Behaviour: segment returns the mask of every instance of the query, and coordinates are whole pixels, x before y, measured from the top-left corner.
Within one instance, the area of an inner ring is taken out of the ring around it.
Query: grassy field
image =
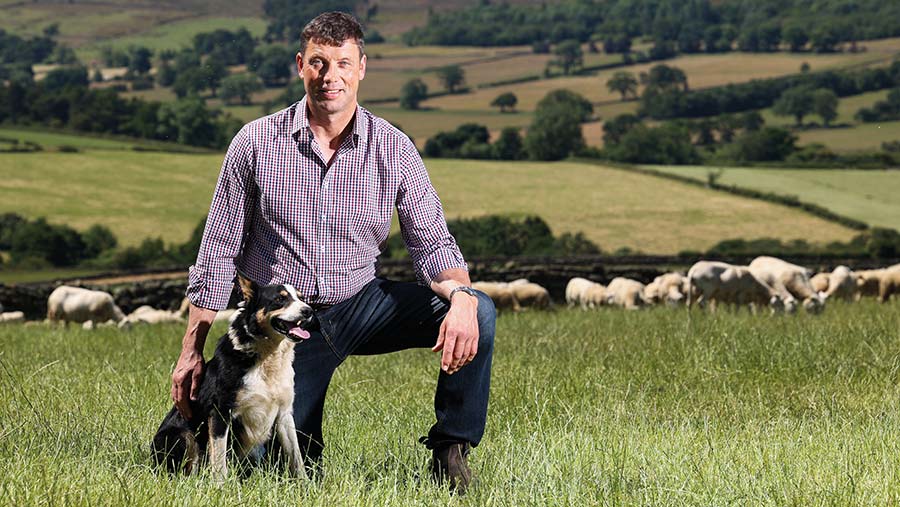
[[[840,214],[877,226],[900,229],[900,202],[896,197],[900,191],[900,171],[890,170],[849,170],[774,169],[764,168],[721,168],[720,183],[771,192],[783,195],[794,195],[804,201],[814,203]],[[654,169],[706,181],[708,173],[720,169],[711,167],[665,166],[649,166]]]
[[[20,143],[29,142],[36,143],[46,149],[53,150],[62,147],[75,147],[79,149],[96,150],[131,150],[135,148],[166,150],[184,152],[208,152],[208,150],[174,143],[129,138],[122,136],[98,137],[88,134],[80,135],[72,133],[55,132],[46,130],[32,130],[18,127],[14,128],[0,128],[0,139],[17,139]]]
[[[798,132],[799,144],[819,143],[837,152],[870,151],[880,151],[882,143],[900,140],[900,120],[891,122],[869,123],[858,124],[852,127],[844,128],[815,129]]]
[[[326,443],[323,478],[311,483],[293,481],[271,471],[257,471],[245,482],[230,478],[223,487],[212,484],[207,477],[167,478],[148,467],[148,442],[169,406],[170,372],[180,346],[181,325],[136,328],[129,331],[0,327],[0,454],[0,505],[343,505],[700,505],[817,505],[872,506],[895,505],[900,497],[900,378],[899,305],[867,302],[857,305],[831,305],[822,316],[771,317],[742,314],[697,315],[689,322],[684,312],[659,308],[644,312],[572,311],[502,315],[498,321],[487,432],[469,459],[480,483],[467,497],[453,498],[430,483],[427,452],[416,440],[431,424],[437,357],[425,350],[370,357],[352,357],[338,370],[330,388],[324,423]]]
[[[581,231],[607,251],[627,247],[649,253],[676,253],[683,250],[703,250],[722,239],[740,237],[751,238],[770,236],[786,239],[803,238],[814,243],[850,239],[853,231],[792,209],[657,178],[586,163],[511,163],[437,159],[427,161],[431,178],[440,195],[448,218],[471,217],[494,213],[519,215],[536,214],[544,218],[556,234]],[[45,216],[52,222],[65,223],[82,230],[97,222],[109,226],[124,245],[133,245],[148,237],[161,237],[168,242],[183,242],[207,211],[223,155],[194,155],[98,151],[74,154],[21,154],[0,156],[0,212],[14,211],[29,217]]]
[[[900,39],[887,39],[873,43],[878,48],[865,53],[842,53],[822,55],[814,54],[768,53],[738,53],[711,55],[684,55],[662,63],[680,68],[687,74],[689,86],[696,89],[788,74],[798,73],[802,62],[808,62],[812,70],[820,70],[888,59],[890,55],[900,51]],[[520,109],[531,110],[546,93],[556,88],[566,88],[581,94],[593,102],[611,101],[621,97],[616,93],[611,93],[606,87],[606,82],[615,72],[624,70],[636,74],[647,71],[660,61],[597,72],[597,75],[560,78],[523,83],[503,87],[480,90],[470,94],[441,97],[426,101],[425,106],[449,109],[470,109],[474,106],[488,108],[491,100],[502,92],[511,91],[517,95]],[[534,68],[529,69],[533,74]]]

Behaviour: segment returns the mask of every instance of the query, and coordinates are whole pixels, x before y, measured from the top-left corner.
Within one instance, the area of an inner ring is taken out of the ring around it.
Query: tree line
[[[832,52],[842,43],[900,35],[900,4],[875,0],[842,1],[838,0],[777,0],[746,1],[734,0],[719,2],[708,0],[568,0],[560,2],[533,4],[494,3],[486,1],[471,7],[447,11],[430,11],[427,25],[411,29],[402,36],[405,43],[412,45],[424,44],[497,46],[539,43],[557,43],[570,39],[593,44],[602,43],[608,52],[625,52],[617,47],[623,39],[650,37],[654,42],[655,51],[688,53],[729,51],[733,49],[744,51],[775,51],[784,46],[793,51]]]

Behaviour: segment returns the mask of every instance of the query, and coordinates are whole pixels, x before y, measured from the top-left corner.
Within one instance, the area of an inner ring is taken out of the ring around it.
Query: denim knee
[[[489,296],[482,292],[477,291],[479,302],[478,300],[477,316],[479,328],[479,349],[486,347],[492,347],[495,333],[496,315],[495,305]]]

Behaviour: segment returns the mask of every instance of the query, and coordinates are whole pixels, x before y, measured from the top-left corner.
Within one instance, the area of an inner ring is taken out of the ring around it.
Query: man
[[[203,371],[203,344],[216,311],[227,306],[236,267],[259,283],[292,283],[316,311],[322,329],[296,348],[294,417],[307,464],[318,464],[323,449],[322,414],[326,391],[334,370],[348,355],[386,353],[414,347],[430,347],[442,356],[435,400],[436,421],[423,441],[432,451],[432,473],[461,493],[472,481],[466,455],[482,438],[486,419],[495,318],[493,303],[485,294],[471,290],[465,261],[447,228],[441,205],[419,155],[407,136],[357,104],[357,89],[366,72],[363,35],[359,23],[346,13],[328,12],[317,17],[304,28],[296,61],[307,95],[295,105],[245,125],[230,144],[216,187],[197,260],[190,270],[187,294],[191,303],[187,329],[173,376],[172,396],[179,411],[190,418],[189,398],[194,400]],[[421,285],[375,278],[375,259],[388,235],[394,207],[398,213],[403,235]]]

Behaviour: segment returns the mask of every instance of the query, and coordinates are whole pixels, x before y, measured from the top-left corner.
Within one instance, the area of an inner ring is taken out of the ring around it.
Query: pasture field
[[[860,108],[866,107],[870,107],[879,101],[885,100],[890,90],[880,90],[853,96],[850,96],[839,99],[837,111],[838,115],[832,122],[833,125],[850,124],[855,124],[858,122],[853,118]],[[795,118],[786,116],[778,116],[773,113],[772,108],[768,108],[760,111],[767,125],[791,127],[795,125]],[[804,117],[804,124],[812,121],[822,124],[821,118],[815,114]],[[900,136],[900,130],[896,133]]]
[[[272,470],[257,470],[244,482],[232,477],[219,487],[205,476],[168,478],[149,467],[149,441],[169,406],[170,371],[180,348],[183,325],[94,330],[0,326],[0,454],[0,505],[373,505],[762,505],[894,506],[900,498],[900,339],[900,305],[865,302],[856,305],[830,304],[822,316],[752,316],[745,313],[696,314],[689,321],[685,311],[657,308],[642,312],[565,310],[503,315],[498,319],[488,423],[484,440],[469,458],[479,482],[467,497],[455,498],[430,483],[427,452],[417,441],[433,421],[432,400],[439,358],[425,350],[349,359],[335,374],[326,404],[324,474],[311,483],[292,480]],[[219,323],[210,336],[225,330]],[[209,358],[215,340],[206,344]]]
[[[817,204],[837,213],[862,221],[874,226],[900,229],[900,201],[896,198],[900,190],[900,170],[834,170],[694,167],[686,166],[647,166],[660,171],[686,176],[705,181],[709,172],[722,171],[718,181],[722,184],[732,185],[785,195],[794,195],[803,201]]]
[[[582,162],[541,163],[434,159],[425,161],[449,219],[489,214],[538,215],[544,218],[556,234],[581,231],[608,253],[624,246],[647,253],[673,254],[683,250],[704,250],[724,238],[769,236],[785,239],[801,238],[817,243],[850,239],[854,231],[793,209],[649,176]],[[148,237],[161,237],[168,242],[183,242],[207,211],[223,155],[201,155],[99,151],[71,154],[53,153],[0,155],[0,212],[15,211],[29,217],[46,216],[50,222],[65,223],[82,230],[97,222],[109,226],[123,245],[133,245]]]
[[[6,139],[17,139],[20,143],[29,142],[37,143],[45,149],[56,149],[67,146],[91,150],[130,150],[136,147],[141,148],[185,152],[209,152],[207,150],[190,146],[151,140],[129,138],[122,136],[98,137],[91,134],[84,134],[57,132],[45,130],[30,130],[26,128],[13,127],[9,128],[0,128],[0,142],[5,142]]]
[[[511,91],[516,94],[519,100],[518,109],[533,110],[537,102],[548,92],[558,88],[566,88],[581,94],[593,102],[613,101],[620,98],[619,94],[609,91],[606,87],[606,82],[615,72],[626,71],[639,74],[660,63],[681,68],[687,75],[689,86],[695,89],[711,87],[763,78],[799,73],[801,64],[807,62],[814,71],[880,61],[889,62],[892,55],[900,51],[900,38],[866,42],[874,49],[864,53],[806,54],[776,53],[744,53],[685,55],[666,61],[632,65],[625,67],[600,71],[594,75],[556,78],[523,83],[502,87],[479,90],[469,94],[445,96],[425,101],[424,106],[448,109],[470,109],[474,106],[488,108],[491,100],[502,92]],[[527,68],[528,73],[534,73],[534,68]]]
[[[856,124],[852,127],[846,128],[811,129],[797,132],[799,144],[820,143],[832,150],[838,152],[871,151],[880,151],[882,143],[900,140],[900,121],[887,121],[889,122],[867,123]]]

